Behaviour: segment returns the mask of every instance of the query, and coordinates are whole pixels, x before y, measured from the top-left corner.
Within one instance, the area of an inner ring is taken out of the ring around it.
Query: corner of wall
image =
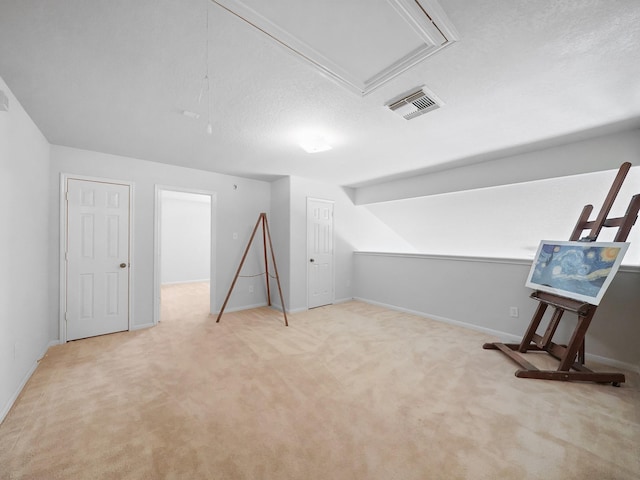
[[[37,366],[37,362],[50,343],[50,323],[51,319],[49,299],[50,286],[48,280],[49,248],[49,203],[50,145],[42,133],[0,77],[0,87],[9,99],[9,110],[0,112],[0,169],[0,202],[5,206],[0,213],[0,224],[9,235],[0,235],[0,251],[3,267],[0,278],[0,361],[0,416],[5,416],[24,385]]]

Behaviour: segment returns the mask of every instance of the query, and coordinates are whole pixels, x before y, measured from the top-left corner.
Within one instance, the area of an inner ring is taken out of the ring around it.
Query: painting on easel
[[[565,241],[549,241],[543,240],[540,244],[529,274],[527,279],[526,286],[533,289],[548,292],[589,303],[593,305],[598,305],[616,273],[629,245],[625,242],[587,242]]]

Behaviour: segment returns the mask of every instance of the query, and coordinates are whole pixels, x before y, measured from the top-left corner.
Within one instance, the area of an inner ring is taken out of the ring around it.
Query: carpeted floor
[[[163,292],[163,321],[155,328],[82,340],[50,348],[0,428],[0,478],[5,479],[437,479],[640,479],[640,383],[637,374],[629,374],[623,387],[585,383],[568,383],[520,379],[513,375],[517,366],[500,353],[481,349],[487,335],[354,301],[289,316],[290,327],[284,327],[280,312],[266,308],[224,315],[220,324],[207,315],[206,285],[173,286]],[[533,363],[546,363],[546,357],[529,353]]]

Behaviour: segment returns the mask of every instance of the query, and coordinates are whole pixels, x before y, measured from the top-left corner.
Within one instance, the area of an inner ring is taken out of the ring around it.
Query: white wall
[[[336,302],[352,298],[352,276],[354,244],[358,235],[358,218],[356,209],[350,196],[351,190],[298,177],[291,177],[290,184],[290,301],[289,308],[294,311],[307,308],[307,241],[306,234],[307,230],[306,215],[307,197],[334,201],[334,263],[335,271],[334,296]]]
[[[291,258],[289,254],[291,245],[290,210],[290,199],[291,177],[286,177],[271,183],[271,214],[268,219],[272,241],[273,249],[277,264],[278,274],[285,304],[289,310],[291,287]],[[281,307],[281,303],[277,287],[277,283],[271,279],[270,287],[272,294],[272,304]]]
[[[259,212],[268,211],[270,203],[270,183],[179,167],[119,156],[59,146],[51,146],[50,202],[53,207],[51,213],[50,258],[50,278],[52,306],[51,332],[52,338],[58,338],[58,297],[60,224],[59,207],[60,173],[66,173],[134,182],[134,246],[132,267],[133,285],[132,291],[133,329],[151,325],[153,320],[153,269],[155,185],[172,186],[196,190],[215,191],[217,196],[217,218],[215,276],[212,280],[216,286],[215,305],[220,308],[226,295]],[[249,293],[246,283],[254,281],[250,279],[237,285],[226,309],[230,310],[265,304],[266,296],[263,289],[256,288],[254,293]],[[248,256],[246,267],[250,273],[260,269],[257,254]],[[233,239],[233,233],[237,233],[238,239]]]
[[[358,189],[356,193],[361,233],[355,243],[354,297],[469,325],[476,328],[520,339],[537,304],[528,298],[531,291],[523,286],[536,248],[541,239],[567,240],[585,203],[594,205],[593,220],[599,210],[620,165],[626,161],[640,165],[640,131],[634,129],[488,162]],[[636,225],[628,239],[632,244],[622,264],[628,267],[619,272],[599,308],[587,338],[587,352],[625,366],[640,367],[640,350],[637,345],[640,329],[637,313],[640,309],[640,225]],[[632,196],[640,192],[640,167],[633,166],[609,216],[622,216]],[[520,317],[514,320],[508,316],[510,306],[520,307]],[[612,231],[602,233],[599,240],[611,240]],[[569,320],[560,330],[560,338],[572,324]],[[494,258],[472,259],[468,256]]]
[[[490,333],[504,340],[520,342],[538,303],[528,298],[532,291],[524,286],[531,263],[523,260],[503,260],[457,257],[438,257],[421,255],[381,254],[363,252],[355,254],[354,275],[354,296],[367,301],[410,311],[440,320],[449,321]],[[591,358],[626,368],[640,370],[640,350],[638,346],[640,327],[638,316],[640,309],[640,268],[627,267],[619,271],[598,308],[587,335],[586,349]],[[554,339],[558,343],[566,341],[575,324],[575,315],[566,314]],[[519,318],[509,318],[509,309],[512,305],[519,308]],[[489,350],[486,355],[498,355]],[[449,344],[446,348],[456,348]]]
[[[640,162],[640,136],[636,130],[416,178],[353,190],[293,177],[269,183],[60,146],[50,146],[0,78],[0,88],[10,97],[10,112],[0,112],[0,179],[1,211],[0,260],[4,266],[0,278],[0,419],[4,416],[49,343],[59,335],[60,173],[134,181],[134,234],[132,304],[134,329],[153,324],[153,265],[155,184],[217,192],[216,266],[213,281],[217,286],[215,304],[221,307],[259,213],[268,213],[285,299],[290,310],[305,309],[307,289],[306,226],[306,198],[311,197],[335,201],[335,299],[339,301],[353,296],[468,324],[475,327],[520,336],[535,306],[523,285],[528,267],[526,262],[469,261],[464,259],[355,254],[355,250],[420,251],[437,249],[432,239],[448,245],[451,239],[467,238],[465,253],[486,240],[488,231],[508,240],[512,223],[524,219],[571,229],[578,213],[565,209],[571,224],[550,207],[536,208],[543,197],[562,206],[568,184],[588,178],[565,176],[614,168],[624,161]],[[627,364],[639,365],[638,328],[640,273],[628,269],[620,272],[602,303],[588,336],[587,352]],[[263,278],[239,279],[227,311],[266,304]],[[364,204],[495,186],[506,186],[471,192],[469,197],[456,197],[456,192],[434,199],[431,206],[416,200],[417,216],[398,203],[398,210]],[[457,216],[467,215],[479,219],[488,212],[494,221],[506,214],[501,230],[480,221],[464,235],[452,230]],[[252,248],[243,272],[249,274],[263,272],[261,248]],[[533,184],[507,185],[511,183],[559,177],[566,178],[546,181],[548,197]],[[535,240],[513,240],[520,252],[529,251],[543,235],[537,232]],[[508,306],[520,307],[520,320],[508,319]],[[589,187],[586,201],[600,205]],[[420,216],[431,208],[430,220]],[[604,186],[596,174],[590,178]],[[632,241],[637,245],[638,225]],[[508,215],[499,210],[509,205]],[[364,205],[354,206],[353,197]],[[473,205],[471,213],[462,208]]]
[[[532,259],[541,239],[568,240],[584,205],[591,204],[595,207],[591,219],[595,218],[617,173],[617,170],[604,171],[530,182],[365,205],[357,207],[374,216],[412,247],[401,251],[400,244],[390,251],[419,252],[433,254],[482,256]],[[640,166],[631,168],[609,216],[623,216],[632,196],[640,193]],[[628,238],[632,244],[624,259],[624,265],[640,265],[640,229],[637,225]],[[377,241],[378,236],[371,236],[365,249],[379,251],[389,251],[386,244]],[[614,231],[605,229],[599,239],[603,241],[612,239]]]
[[[0,323],[0,422],[4,417],[49,344],[48,254],[49,198],[49,144],[0,77],[0,89],[9,97],[9,111],[0,111],[0,210]]]
[[[211,230],[211,197],[207,195],[170,191],[163,190],[161,194],[161,284],[183,283],[209,280],[210,272]]]

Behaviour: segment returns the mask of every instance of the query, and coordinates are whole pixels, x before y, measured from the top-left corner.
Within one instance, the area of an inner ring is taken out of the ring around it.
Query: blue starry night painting
[[[628,247],[628,243],[620,242],[574,242],[542,241],[539,247],[526,283],[527,287],[548,292],[598,305],[600,301],[617,270]]]

